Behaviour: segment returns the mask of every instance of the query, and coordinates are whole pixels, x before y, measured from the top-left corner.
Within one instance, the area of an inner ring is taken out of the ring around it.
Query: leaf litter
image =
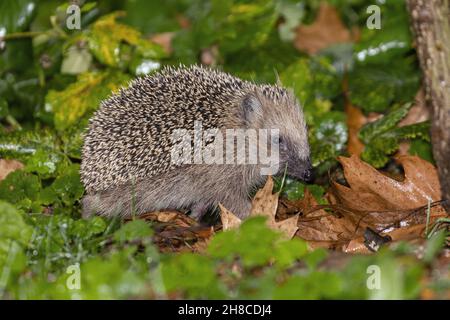
[[[369,165],[354,155],[350,157],[338,157],[342,166],[346,185],[331,177],[331,187],[325,196],[329,204],[319,204],[307,187],[303,197],[298,200],[290,200],[280,197],[280,192],[273,192],[274,184],[272,177],[268,177],[266,184],[254,196],[249,217],[264,216],[269,227],[280,232],[287,239],[297,237],[306,241],[310,249],[323,248],[349,253],[369,254],[383,245],[403,240],[408,241],[424,240],[426,236],[425,231],[430,228],[438,219],[447,217],[447,213],[440,204],[441,194],[436,168],[428,162],[416,156],[400,156],[395,160],[403,167],[404,173],[403,179],[395,179]],[[162,251],[172,251],[181,252],[185,251],[204,252],[212,235],[221,230],[225,231],[234,229],[240,226],[242,220],[221,204],[219,204],[221,223],[213,227],[203,225],[183,213],[175,211],[163,211],[147,213],[138,218],[152,221],[156,233],[154,241]]]

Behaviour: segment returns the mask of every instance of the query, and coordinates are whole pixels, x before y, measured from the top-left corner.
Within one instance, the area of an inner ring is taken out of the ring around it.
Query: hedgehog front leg
[[[224,207],[229,210],[235,215],[241,219],[244,219],[249,216],[251,208],[251,202],[249,198],[245,195],[235,195],[235,197],[228,197],[221,202]]]
[[[190,216],[197,221],[200,221],[205,214],[207,213],[210,208],[210,207],[206,202],[200,201],[196,203],[191,207],[191,212]]]

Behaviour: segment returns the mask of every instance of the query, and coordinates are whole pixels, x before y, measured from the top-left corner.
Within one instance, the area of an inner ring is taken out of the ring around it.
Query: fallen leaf
[[[332,181],[332,191],[326,195],[330,205],[319,205],[306,187],[303,199],[292,201],[282,199],[279,212],[285,217],[301,212],[298,222],[297,236],[305,240],[310,248],[316,248],[321,247],[351,253],[367,254],[371,252],[364,241],[371,241],[365,238],[366,231],[372,228],[372,233],[377,234],[382,238],[389,236],[390,242],[404,240],[411,241],[424,238],[424,229],[427,218],[426,207],[428,200],[432,201],[430,211],[430,225],[439,218],[447,216],[445,210],[439,205],[440,191],[436,170],[431,164],[417,157],[410,156],[398,158],[399,163],[403,165],[405,175],[401,181],[393,179],[378,171],[366,163],[362,162],[356,155],[349,158],[339,157],[344,169],[344,176],[350,187]]]
[[[214,232],[214,228],[210,226],[199,225],[198,222],[182,212],[166,210],[168,211],[161,211],[149,212],[136,217],[137,219],[141,219],[153,222],[153,226],[155,233],[153,240],[161,252],[202,252],[206,249],[210,239]],[[124,221],[130,221],[133,219],[127,219]]]
[[[173,51],[172,45],[172,41],[176,33],[172,32],[165,32],[163,33],[155,34],[149,38],[151,41],[159,45],[163,48],[166,53],[171,54]]]
[[[223,228],[224,231],[232,229],[238,228],[241,223],[242,223],[241,219],[236,216],[230,211],[225,208],[222,204],[219,204],[220,212],[220,216]]]
[[[298,201],[302,203],[298,207],[308,208],[312,212],[304,211],[298,220],[298,231],[295,235],[309,242],[326,241],[331,241],[338,242],[341,240],[351,239],[354,233],[356,226],[351,220],[341,218],[336,216],[331,213],[325,211],[324,209],[314,210],[314,208],[318,205],[316,200],[306,187],[303,200]]]
[[[347,100],[345,107],[345,111],[347,115],[348,139],[347,150],[350,155],[355,155],[360,156],[364,149],[364,145],[359,138],[358,134],[363,125],[367,123],[367,119],[364,115],[362,111],[358,108],[354,106]]]
[[[182,227],[189,227],[197,224],[197,221],[196,221],[182,212],[174,211],[156,211],[154,212],[150,212],[143,214],[138,217],[140,219],[154,221],[154,222],[169,223],[169,222],[175,225]]]
[[[200,59],[202,64],[206,65],[213,66],[217,64],[217,60],[219,55],[219,50],[217,45],[213,45],[212,47],[206,48],[201,51],[201,55]]]
[[[276,229],[280,231],[284,234],[286,238],[291,239],[296,233],[299,228],[298,229],[297,221],[299,217],[300,216],[296,215],[292,217],[273,224],[272,223],[272,228]]]
[[[351,252],[366,253],[362,231],[368,227],[378,231],[381,236],[390,236],[393,242],[402,240],[409,241],[416,239],[423,238],[427,217],[426,208],[429,200],[433,203],[430,207],[430,225],[439,218],[448,216],[444,209],[439,203],[441,196],[440,187],[436,169],[432,164],[416,156],[402,156],[395,159],[403,166],[404,176],[402,180],[394,179],[378,171],[355,156],[348,158],[342,157],[338,158],[344,169],[344,174],[349,188],[332,180],[332,196],[328,198],[332,204],[331,206],[342,213],[346,220],[352,221],[357,227],[352,240],[342,248],[344,252]]]
[[[353,239],[343,246],[342,251],[346,253],[359,254],[371,254],[372,252],[368,249],[364,243],[364,238],[362,237],[358,237],[354,239]]]
[[[310,54],[314,54],[323,49],[333,44],[351,42],[352,40],[352,36],[350,32],[343,23],[338,13],[334,7],[323,2],[320,6],[318,14],[315,21],[310,25],[302,25],[297,28],[294,42],[294,46],[300,51],[304,51]]]
[[[13,160],[4,159],[0,159],[0,181],[4,179],[10,173],[16,170],[21,169],[25,166],[20,162],[16,160],[12,159]]]
[[[179,25],[182,29],[187,29],[191,27],[191,23],[189,19],[184,16],[180,14],[177,14],[176,17],[176,19]]]
[[[409,110],[407,115],[399,122],[398,126],[400,127],[409,125],[425,121],[430,119],[430,111],[426,104],[425,98],[425,94],[423,88],[420,88],[415,97],[415,101],[413,105]]]
[[[403,156],[396,158],[396,161],[401,164],[404,170],[404,181],[399,181],[382,174],[370,165],[362,161],[356,156],[351,156],[350,158],[342,157],[337,158],[343,167],[346,180],[350,187],[345,186],[332,180],[333,192],[340,203],[350,208],[362,211],[379,211],[413,209],[422,206],[427,205],[428,201],[432,202],[441,200],[441,192],[436,168],[430,163],[416,156]]]
[[[277,212],[279,193],[272,193],[273,187],[273,179],[269,176],[264,187],[257,192],[252,202],[252,206],[249,217],[256,216],[265,216],[268,226],[273,229],[281,232],[288,239],[292,238],[298,229],[297,224],[298,215],[289,218],[281,221],[277,222],[275,218]],[[221,218],[223,225],[223,229],[227,230],[238,227],[242,221],[231,212],[220,204]]]
[[[272,194],[273,186],[273,180],[270,176],[266,182],[265,186],[261,189],[257,191],[252,202],[251,213],[250,211],[250,216],[255,216],[260,215],[265,216],[269,219],[267,220],[274,219],[277,210],[279,194],[278,193]]]

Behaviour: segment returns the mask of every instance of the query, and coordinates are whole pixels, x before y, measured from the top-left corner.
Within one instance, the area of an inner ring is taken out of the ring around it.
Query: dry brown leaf
[[[220,211],[220,215],[223,228],[224,231],[232,229],[238,228],[241,223],[242,223],[241,219],[236,216],[230,211],[225,208],[222,204],[219,204]]]
[[[440,186],[436,169],[432,164],[416,156],[401,156],[396,159],[403,167],[405,174],[404,181],[395,180],[382,174],[368,164],[362,161],[356,156],[351,156],[350,158],[342,157],[337,158],[344,168],[344,175],[350,187],[342,185],[333,181],[333,192],[340,202],[350,208],[358,210],[370,210],[374,211],[411,209],[427,205],[429,200],[434,201],[441,200]]]
[[[254,216],[259,215],[265,216],[269,219],[274,219],[277,210],[279,194],[278,193],[272,194],[273,186],[273,180],[270,176],[266,182],[263,188],[257,191],[252,202],[252,206],[250,216]]]
[[[179,14],[177,14],[176,17],[176,19],[179,25],[182,29],[186,29],[190,28],[191,24],[190,20],[183,15]]]
[[[306,52],[310,54],[314,54],[323,49],[333,44],[339,43],[352,42],[352,37],[350,32],[343,23],[338,13],[334,7],[323,2],[320,7],[317,17],[313,24],[309,25],[303,25],[298,27],[296,33],[296,37],[294,41],[294,45],[298,50]]]
[[[328,199],[338,211],[341,206],[346,209],[343,213],[345,218],[357,224],[359,230],[355,230],[353,239],[342,248],[344,252],[355,253],[367,253],[362,232],[367,227],[380,231],[382,236],[390,236],[393,242],[404,240],[408,241],[423,238],[426,218],[425,207],[429,201],[435,202],[441,199],[440,187],[436,169],[432,164],[416,156],[402,156],[396,159],[404,167],[404,177],[402,181],[390,178],[375,169],[355,156],[348,158],[342,157],[338,158],[344,169],[344,175],[350,187],[332,181],[332,188],[333,196]],[[439,218],[447,216],[445,210],[439,205],[433,204],[430,209],[430,225]]]
[[[406,227],[400,228],[395,229],[385,234],[390,236],[391,237],[393,242],[398,241],[404,240],[405,241],[420,238],[423,236],[426,229],[426,224],[417,224],[419,225],[414,225]]]
[[[197,221],[188,216],[184,213],[176,211],[168,211],[158,211],[145,213],[137,217],[138,219],[149,220],[153,222],[153,226],[155,230],[155,234],[153,240],[161,252],[202,252],[206,249],[210,239],[214,232],[214,227],[199,225]],[[125,219],[125,221],[129,221],[133,219]]]
[[[353,239],[343,246],[342,251],[346,253],[359,254],[371,254],[372,252],[368,249],[364,243],[364,238],[362,237],[358,237],[354,239]]]
[[[0,159],[0,181],[4,179],[9,173],[19,169],[21,169],[25,166],[22,163],[16,160],[12,159],[13,160],[4,159]]]
[[[307,188],[303,199],[295,201],[282,200],[280,208],[284,215],[294,212],[303,212],[298,221],[299,229],[295,235],[306,240],[310,248],[324,247],[330,249],[341,250],[346,253],[368,254],[370,251],[365,244],[364,232],[368,227],[379,232],[380,236],[390,236],[392,241],[407,240],[413,240],[423,238],[426,215],[424,207],[428,202],[428,198],[435,201],[440,199],[440,190],[436,170],[431,164],[419,158],[411,156],[398,158],[398,162],[404,166],[405,176],[401,182],[388,177],[362,161],[356,156],[339,159],[344,168],[344,174],[350,188],[332,181],[334,188],[328,198],[331,204],[319,206]],[[446,216],[444,209],[436,203],[431,206],[430,225],[438,218]],[[331,209],[334,214],[323,210],[326,208]]]
[[[172,40],[175,35],[175,32],[166,32],[162,33],[156,34],[150,37],[150,40],[155,43],[159,45],[163,48],[166,53],[171,54],[173,51],[172,44]]]
[[[358,108],[354,106],[348,101],[345,107],[345,111],[347,115],[348,139],[347,150],[350,155],[355,155],[360,156],[364,148],[364,144],[359,140],[358,134],[362,126],[367,123],[367,119],[364,115],[362,111]]]
[[[304,208],[309,208],[302,213],[304,214],[298,218],[298,225],[299,229],[295,235],[307,241],[315,242],[320,241],[331,241],[338,242],[344,239],[350,239],[354,232],[356,225],[350,220],[336,217],[332,214],[325,211],[324,209],[316,210],[312,212],[307,212],[309,211],[318,205],[315,199],[306,187],[303,199],[299,201]]]
[[[297,223],[299,216],[300,215],[296,215],[292,217],[281,221],[280,222],[276,222],[272,224],[272,228],[276,229],[280,231],[284,234],[286,238],[291,239],[296,233],[299,228],[298,227]]]
[[[174,211],[156,211],[154,212],[150,212],[143,214],[138,217],[140,219],[163,223],[171,223],[178,226],[183,227],[188,227],[196,225],[198,223],[193,219],[182,212]]]
[[[273,179],[269,176],[264,187],[257,192],[252,202],[252,208],[249,216],[265,216],[267,219],[267,225],[272,229],[280,231],[287,238],[292,238],[298,229],[297,222],[298,217],[297,215],[279,222],[275,220],[278,204],[279,193],[272,194],[273,186]],[[239,226],[242,221],[231,212],[221,205],[219,205],[221,212],[220,214],[224,230],[228,230]]]
[[[213,46],[203,49],[201,52],[200,60],[202,64],[211,66],[215,66],[217,64],[217,60],[219,56],[219,49],[217,45],[213,45]]]
[[[426,106],[425,95],[423,88],[420,88],[415,97],[415,101],[413,106],[409,110],[407,115],[399,122],[398,126],[400,127],[417,123],[429,120],[430,116],[430,109]]]

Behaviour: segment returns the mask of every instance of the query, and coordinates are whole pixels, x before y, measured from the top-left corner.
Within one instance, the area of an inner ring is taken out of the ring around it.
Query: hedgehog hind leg
[[[236,195],[233,199],[233,197],[229,197],[226,199],[222,199],[224,200],[220,202],[224,207],[233,213],[233,214],[241,219],[244,219],[248,217],[250,213],[252,204],[251,205],[251,201],[248,197],[244,197]]]
[[[97,193],[93,194],[88,194],[83,197],[82,202],[82,218],[88,218],[94,215],[107,216],[105,217],[126,216],[131,215],[129,208],[125,199],[121,199],[120,197],[112,196],[111,194],[101,193]]]
[[[100,203],[101,200],[99,195],[98,194],[94,194],[92,195],[85,195],[82,200],[82,217],[84,218],[88,218],[99,213]]]

